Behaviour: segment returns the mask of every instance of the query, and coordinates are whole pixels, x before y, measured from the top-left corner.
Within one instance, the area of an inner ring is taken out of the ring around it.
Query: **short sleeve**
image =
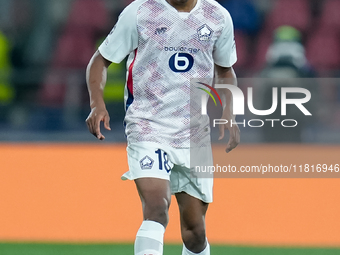
[[[125,8],[119,17],[117,22],[110,33],[105,40],[100,46],[98,50],[103,57],[108,60],[115,63],[119,63],[128,55],[137,48],[138,44],[137,18],[138,5],[134,2]]]
[[[236,63],[237,59],[236,46],[234,36],[234,29],[232,19],[229,13],[225,10],[226,11],[225,24],[224,28],[220,36],[215,43],[213,55],[215,64],[216,64],[222,67],[230,67],[234,65]]]

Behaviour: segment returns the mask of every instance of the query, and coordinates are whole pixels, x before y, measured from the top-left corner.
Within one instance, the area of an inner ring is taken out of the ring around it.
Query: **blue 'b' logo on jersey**
[[[194,62],[194,59],[190,54],[186,53],[176,53],[170,58],[169,65],[172,71],[177,72],[187,72],[191,70],[193,66]]]

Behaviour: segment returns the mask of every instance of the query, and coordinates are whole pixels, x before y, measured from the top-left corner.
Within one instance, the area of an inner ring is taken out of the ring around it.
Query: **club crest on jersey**
[[[212,36],[214,31],[206,24],[205,24],[202,26],[197,30],[199,39],[201,41],[208,41],[210,40]]]
[[[142,170],[147,170],[152,169],[153,163],[154,165],[154,160],[149,157],[150,156],[145,156],[144,158],[140,160],[140,165]]]

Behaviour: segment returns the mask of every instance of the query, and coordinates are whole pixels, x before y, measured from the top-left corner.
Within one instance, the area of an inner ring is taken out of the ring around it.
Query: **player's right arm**
[[[136,49],[138,45],[137,18],[137,12],[140,1],[135,1],[127,7],[120,15],[116,24],[104,42],[100,46],[97,52],[93,56],[88,65],[86,74],[88,90],[89,90],[91,111],[86,121],[90,132],[100,140],[106,139],[100,132],[100,122],[103,121],[106,129],[110,130],[109,122],[110,118],[105,106],[103,98],[103,91],[106,83],[108,66],[112,63],[120,63],[125,57]]]
[[[111,63],[111,62],[103,58],[101,54],[97,51],[93,56],[90,61],[87,67],[86,74],[86,78],[90,99],[90,103],[91,111],[86,121],[89,131],[100,140],[104,140],[105,138],[102,134],[100,130],[100,124],[102,120],[104,122],[104,126],[107,130],[111,130],[109,122],[110,119],[108,111],[106,109],[105,103],[103,97],[103,91],[106,83],[107,77],[107,69]]]

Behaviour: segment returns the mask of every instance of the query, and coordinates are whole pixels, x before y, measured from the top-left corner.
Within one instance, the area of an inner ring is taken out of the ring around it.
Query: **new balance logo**
[[[166,27],[159,27],[161,28],[157,28],[155,32],[156,35],[160,35],[165,33],[166,32],[168,28]]]

